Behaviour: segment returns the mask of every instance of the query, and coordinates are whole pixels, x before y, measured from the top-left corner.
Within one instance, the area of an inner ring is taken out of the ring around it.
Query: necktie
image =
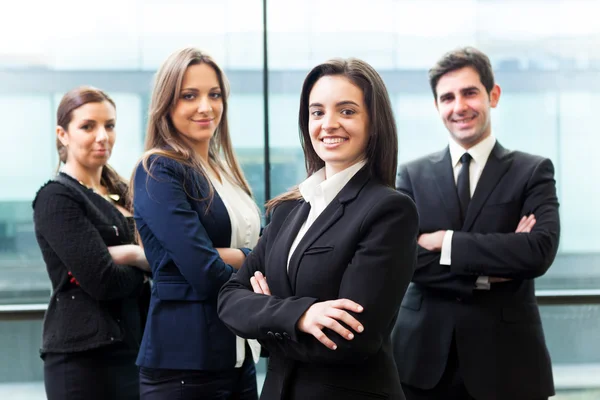
[[[470,185],[469,168],[470,162],[472,158],[469,153],[464,153],[460,159],[462,165],[458,175],[457,182],[457,191],[461,208],[461,213],[462,221],[464,222],[471,197],[470,192]]]

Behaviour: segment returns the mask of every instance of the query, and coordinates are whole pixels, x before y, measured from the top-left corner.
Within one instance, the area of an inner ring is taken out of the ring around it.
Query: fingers
[[[536,222],[535,216],[532,213],[531,215],[522,217],[515,231],[517,233],[529,233],[535,224]]]
[[[267,295],[271,295],[271,293],[265,277],[261,272],[258,271],[250,278],[250,282],[254,293]]]
[[[510,278],[494,277],[489,277],[489,282],[492,283],[501,283],[511,281],[511,279]]]
[[[257,282],[261,288],[263,294],[267,295],[271,295],[270,289],[267,283],[266,278],[260,271],[256,271],[254,275],[255,279],[256,277]]]
[[[337,349],[337,345],[323,333],[321,329],[314,327],[309,333],[313,335],[317,340],[327,347],[332,350],[336,350]]]
[[[361,333],[365,330],[361,323],[357,320],[350,314],[346,311],[334,308],[329,308],[327,312],[326,316],[335,320],[336,320],[336,325],[326,327],[334,330],[343,337],[347,337],[350,332],[337,322],[338,321],[344,322],[348,326],[356,332]],[[338,326],[344,329],[342,331],[333,328]]]
[[[254,293],[260,294],[264,294],[262,290],[262,289],[257,281],[257,280],[254,276],[250,278],[250,282]]]

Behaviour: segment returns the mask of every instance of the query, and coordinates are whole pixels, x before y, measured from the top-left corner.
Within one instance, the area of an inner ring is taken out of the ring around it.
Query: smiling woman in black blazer
[[[222,288],[219,297],[219,315],[226,325],[239,336],[258,339],[270,354],[268,369],[261,399],[404,399],[393,358],[390,337],[400,304],[415,267],[418,219],[415,206],[410,198],[393,190],[397,160],[397,133],[387,90],[378,73],[365,62],[354,59],[343,60],[335,59],[317,66],[308,75],[303,85],[299,116],[300,138],[305,155],[308,179],[291,191],[271,201],[267,207],[273,210],[272,221],[238,273]]]

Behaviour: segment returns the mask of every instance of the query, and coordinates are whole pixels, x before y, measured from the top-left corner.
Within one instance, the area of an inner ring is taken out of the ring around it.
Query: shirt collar
[[[325,174],[325,167],[316,172],[299,185],[299,190],[305,201],[309,203],[313,202],[316,196],[322,196],[326,204],[332,201],[342,189],[362,167],[366,164],[366,160],[362,160],[326,179]]]
[[[466,152],[470,154],[477,165],[484,166],[496,142],[495,136],[490,135],[479,143],[467,150],[466,150],[451,138],[449,141],[449,149],[453,168],[456,167],[459,162],[462,155]]]

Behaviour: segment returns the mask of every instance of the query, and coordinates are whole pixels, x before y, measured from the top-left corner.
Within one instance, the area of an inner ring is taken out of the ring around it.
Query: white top
[[[462,166],[460,159],[463,154],[467,152],[471,155],[472,159],[469,166],[470,192],[471,198],[474,193],[481,174],[496,143],[495,137],[491,135],[482,141],[468,150],[466,150],[452,139],[449,142],[449,148],[453,169],[455,184],[457,183],[458,175]],[[440,264],[445,265],[451,265],[451,246],[453,230],[447,230],[442,244]],[[485,276],[479,276],[476,282],[476,289],[490,290],[489,277]]]
[[[217,179],[208,167],[208,176],[215,190],[223,202],[229,215],[231,227],[231,237],[230,248],[254,248],[258,241],[261,227],[260,211],[254,201],[244,190],[231,180],[227,174],[221,173],[222,183]],[[236,336],[236,368],[242,367],[245,357],[245,346],[246,340]],[[248,340],[255,363],[259,360],[261,347],[257,340]]]
[[[328,178],[325,175],[325,167],[319,170],[299,185],[299,189],[300,193],[306,202],[310,204],[311,208],[306,220],[300,229],[290,249],[288,256],[288,270],[290,260],[296,248],[308,230],[319,216],[342,189],[366,163],[366,160],[362,160]]]

